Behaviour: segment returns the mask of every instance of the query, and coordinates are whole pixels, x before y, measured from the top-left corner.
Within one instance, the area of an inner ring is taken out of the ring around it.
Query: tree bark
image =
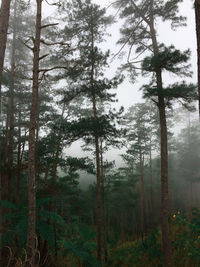
[[[152,145],[150,142],[150,201],[151,217],[151,226],[153,230],[155,222],[154,206],[153,191],[153,177],[152,162]]]
[[[10,10],[10,4],[11,0],[2,0],[1,2],[0,21],[0,123],[1,121],[1,93],[2,77],[4,62],[5,53],[7,38],[8,26],[9,22]],[[1,189],[0,192],[0,261],[1,263],[2,248],[2,230],[3,232],[2,223],[2,208],[1,204],[2,196]],[[1,169],[0,171],[0,185],[2,189],[2,178]],[[2,160],[1,154],[0,153],[0,163]],[[0,150],[1,152],[3,148],[1,146]]]
[[[54,182],[56,181],[56,177],[57,171],[58,163],[60,152],[60,150],[62,138],[61,124],[60,122],[60,126],[58,134],[58,141],[56,149],[56,153],[54,159],[55,157],[54,161],[52,173],[52,181]],[[65,107],[65,103],[64,103],[61,116],[61,121],[62,121],[64,117]]]
[[[39,58],[40,48],[41,26],[41,20],[42,0],[36,0],[37,6],[36,24],[35,29],[35,36],[33,54],[34,52],[33,65],[33,76],[32,99],[32,103],[30,116],[29,139],[29,143],[28,166],[28,209],[29,207],[28,220],[27,247],[27,252],[29,261],[34,267],[34,257],[35,257],[34,253],[36,234],[36,179],[35,174],[36,174],[35,170],[36,166],[35,165],[36,135],[37,120],[38,110],[38,89],[39,85],[38,81],[39,75]]]
[[[9,22],[10,12],[10,4],[11,0],[2,0],[1,2],[0,21],[0,121],[1,119],[1,93],[2,77],[4,62],[5,52],[6,48],[7,36]]]
[[[156,70],[156,76],[157,88],[160,93],[158,97],[158,106],[160,123],[161,137],[160,141],[161,145],[161,222],[162,240],[162,244],[164,256],[164,266],[167,267],[172,266],[172,253],[170,236],[169,225],[168,221],[170,205],[169,201],[168,182],[168,150],[167,129],[165,103],[164,98],[161,93],[163,89],[162,72],[160,68]],[[153,0],[151,0],[150,11],[150,17],[149,26],[152,40],[153,50],[154,55],[157,55],[159,52],[158,46],[154,24],[154,19],[152,10],[153,6]]]
[[[15,0],[14,5],[14,14],[13,21],[14,19],[13,30],[13,35],[11,53],[11,80],[9,90],[8,110],[8,122],[9,126],[8,139],[8,187],[9,191],[8,200],[12,202],[11,196],[12,198],[13,186],[12,178],[13,160],[13,156],[14,136],[14,88],[15,82],[14,78],[16,55],[15,57],[16,49],[16,32],[17,30],[15,20],[16,20],[17,12],[17,1]]]
[[[142,237],[143,235],[145,236],[147,235],[147,231],[146,214],[146,208],[145,197],[144,180],[143,168],[144,164],[144,160],[143,156],[140,151],[140,190],[141,206],[141,223]]]
[[[97,189],[97,236],[97,258],[100,263],[101,263],[102,258],[101,251],[101,185],[100,166],[100,158],[99,139],[98,134],[95,134],[94,139],[95,137],[95,145],[96,165],[96,169]],[[92,99],[93,111],[94,121],[97,121],[98,119],[97,115],[96,100],[95,92],[93,86],[94,88],[94,42],[94,38],[93,27],[91,30],[91,40],[92,38],[91,45],[92,64],[91,69],[91,77],[90,82],[92,89]]]
[[[19,106],[18,121],[18,140],[17,157],[17,185],[16,198],[16,202],[18,203],[20,199],[20,190],[21,174],[21,162],[22,164],[21,159],[21,113],[20,104],[19,102]]]
[[[197,69],[198,85],[198,100],[199,104],[198,102],[199,110],[199,121],[200,119],[200,0],[195,0],[194,4],[195,10],[195,14],[196,30],[197,46]]]
[[[107,240],[107,222],[106,209],[105,196],[104,179],[103,162],[103,150],[102,139],[101,142],[100,155],[101,169],[101,173],[102,189],[102,199],[103,215],[103,223],[104,239],[104,252],[105,262],[107,262],[108,258]]]

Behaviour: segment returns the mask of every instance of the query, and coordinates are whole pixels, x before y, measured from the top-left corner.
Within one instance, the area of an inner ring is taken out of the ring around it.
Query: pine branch
[[[126,45],[130,40],[131,38],[134,34],[134,32],[137,28],[142,22],[142,21],[143,20],[139,21],[137,25],[135,27],[132,32],[132,35],[131,33],[125,42],[121,47],[117,53],[112,57],[111,61],[117,56],[119,55],[122,50],[123,50]]]
[[[150,25],[150,21],[146,18],[140,9],[141,8],[137,8],[139,7],[135,4],[134,0],[131,0],[131,2],[134,7],[139,14],[143,20],[144,21],[149,25]]]

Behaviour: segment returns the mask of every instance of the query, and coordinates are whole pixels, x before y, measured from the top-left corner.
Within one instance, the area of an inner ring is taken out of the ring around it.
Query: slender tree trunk
[[[45,174],[44,177],[44,181],[45,185],[47,185],[48,177],[50,167],[47,163]]]
[[[11,79],[9,91],[8,109],[8,113],[9,121],[8,119],[9,124],[8,141],[8,180],[9,198],[7,198],[11,201],[13,190],[12,174],[13,164],[13,156],[14,136],[14,85],[15,81],[14,80],[15,64],[16,58],[15,59],[16,47],[16,32],[17,28],[16,27],[16,23],[14,23],[13,28],[13,37],[12,41],[11,58]],[[15,22],[17,14],[17,1],[15,0],[14,5],[14,15],[13,19]]]
[[[58,249],[57,238],[57,234],[56,223],[55,221],[53,226],[54,228],[54,244],[55,248],[54,246],[55,252],[55,257],[57,260],[58,253]]]
[[[101,251],[101,184],[100,165],[100,158],[99,139],[98,134],[95,134],[95,146],[96,164],[96,168],[97,188],[97,234],[97,258],[100,263],[101,263],[102,258]],[[91,71],[91,76],[90,83],[92,87],[94,87],[94,38],[93,27],[91,30],[91,40],[92,38],[91,47],[92,62]],[[92,95],[92,99],[93,111],[94,121],[96,121],[98,120],[97,113],[96,102],[96,98],[94,88],[93,88]]]
[[[151,226],[153,230],[155,222],[154,206],[153,191],[153,178],[152,163],[152,153],[151,142],[150,145],[150,201],[151,217]]]
[[[19,106],[18,123],[18,140],[17,157],[17,182],[16,199],[18,203],[20,199],[20,190],[21,174],[21,111],[20,104],[19,102]]]
[[[103,150],[102,139],[100,145],[101,146],[100,151],[100,155],[101,169],[101,173],[102,189],[102,200],[103,216],[103,223],[104,239],[104,252],[105,262],[107,262],[108,257],[107,240],[107,222],[106,209],[105,196],[104,179],[103,162]]]
[[[198,102],[199,108],[199,121],[200,119],[200,0],[195,0],[194,5],[195,9],[195,13],[196,29],[197,46],[197,69],[198,67],[197,71],[198,83],[198,98],[199,104]]]
[[[56,149],[56,153],[54,159],[55,157],[54,161],[52,173],[52,181],[54,181],[55,183],[56,177],[56,176],[58,164],[59,157],[61,144],[62,143],[61,140],[62,138],[61,123],[60,124],[58,135],[58,139],[57,137],[58,140]],[[65,103],[64,103],[62,111],[61,120],[62,121],[64,117],[65,107]]]
[[[2,0],[1,2],[0,21],[0,122],[1,120],[1,93],[2,77],[4,62],[5,53],[7,38],[8,27],[10,14],[10,4],[11,0]]]
[[[5,53],[7,38],[8,26],[9,22],[10,10],[10,4],[11,0],[2,0],[1,2],[0,21],[0,124],[1,122],[1,110],[2,110],[1,106],[2,98],[1,93],[2,77],[4,62]],[[2,197],[2,190],[0,190],[0,263],[2,259],[2,233],[3,229],[2,224],[2,207],[1,203]],[[0,184],[1,188],[0,189],[2,189],[2,178],[1,167],[0,170]],[[1,166],[2,158],[1,152],[3,148],[1,146],[0,148],[0,164]]]
[[[142,154],[141,153],[140,151],[140,193],[141,197],[140,195],[141,201],[141,223],[142,237],[143,235],[145,236],[147,235],[147,231],[146,214],[146,208],[145,197],[144,180],[143,165],[144,167],[144,158]]]
[[[33,79],[32,98],[32,102],[30,118],[29,139],[29,144],[28,167],[28,206],[29,210],[28,219],[27,247],[28,258],[33,266],[35,266],[34,259],[35,256],[34,253],[36,234],[36,188],[35,165],[35,160],[36,138],[37,117],[38,111],[38,89],[39,85],[38,81],[39,75],[39,59],[40,47],[41,25],[41,20],[42,0],[36,0],[37,6],[36,26],[35,30],[34,51],[33,49],[34,54],[33,63]]]
[[[96,167],[97,175],[96,173],[97,183],[97,235],[98,233],[97,240],[97,251],[98,261],[101,262],[101,189],[100,165],[99,148],[99,139],[97,135],[95,135],[95,145],[96,163]],[[93,99],[93,105],[94,117],[96,121],[97,119],[96,108],[96,104],[95,97]]]
[[[172,253],[170,235],[168,219],[169,217],[169,209],[170,205],[169,203],[168,180],[168,150],[167,129],[166,118],[165,103],[164,98],[161,93],[158,97],[158,105],[160,122],[161,138],[160,142],[161,144],[161,222],[162,238],[162,242],[164,257],[164,266],[167,267],[172,266]],[[153,5],[153,0],[152,0],[150,10],[150,20],[149,24],[152,41],[154,55],[157,55],[159,52],[154,24],[154,19],[152,11]],[[157,87],[160,93],[163,89],[162,77],[162,73],[161,69],[156,69],[156,75]]]

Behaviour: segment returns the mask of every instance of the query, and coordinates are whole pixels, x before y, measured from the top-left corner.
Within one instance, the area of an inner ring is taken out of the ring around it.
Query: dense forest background
[[[187,27],[187,18],[179,13],[183,0],[126,0],[114,1],[105,7],[98,5],[91,0],[38,0],[34,1],[18,0],[2,0],[0,18],[0,221],[0,266],[34,266],[59,267],[70,266],[149,267],[154,266],[189,267],[200,266],[200,136],[199,132],[200,94],[200,0],[195,0],[193,13],[197,43],[197,56],[195,62],[191,62],[191,52],[189,48],[181,50],[175,46],[172,39],[165,43],[160,39],[159,31],[178,31],[183,27]],[[119,87],[123,88],[123,94],[127,95],[127,87],[132,87],[133,95],[139,90],[143,98],[140,102],[122,107],[118,104],[117,91]],[[109,47],[105,40],[113,41],[107,33],[115,24],[119,26],[118,40]],[[191,63],[197,65],[197,73],[192,73]],[[113,158],[113,154],[119,158],[117,166]]]

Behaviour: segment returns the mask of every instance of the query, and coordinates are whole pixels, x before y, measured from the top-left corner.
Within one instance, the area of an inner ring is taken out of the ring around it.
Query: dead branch
[[[50,5],[54,6],[52,5],[57,6],[61,6],[60,2],[55,3],[57,2],[50,4],[52,3],[47,2],[49,1],[47,0],[44,1],[49,5]]]
[[[67,43],[62,41],[60,42],[49,43],[42,39],[39,41],[45,45],[49,46],[58,45],[64,45],[71,46]]]
[[[39,61],[43,59],[48,56],[50,55],[48,54],[46,54],[44,55],[40,57],[39,56]]]
[[[33,51],[33,47],[30,46],[25,42],[21,40],[21,41],[26,47],[32,51]]]
[[[42,25],[41,28],[42,29],[43,29],[47,27],[54,26],[58,25],[60,23],[53,23],[51,24]]]

